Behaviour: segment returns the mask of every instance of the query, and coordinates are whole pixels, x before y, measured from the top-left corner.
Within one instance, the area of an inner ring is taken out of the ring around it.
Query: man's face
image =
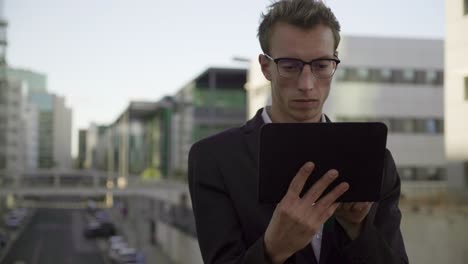
[[[305,65],[301,73],[295,78],[285,78],[279,75],[275,62],[260,54],[259,59],[264,76],[271,82],[272,94],[272,105],[270,114],[273,122],[316,122],[320,121],[323,105],[329,94],[331,81],[333,79],[317,79],[313,74],[309,65]],[[315,59],[324,58],[334,58],[334,41],[333,34],[330,28],[325,26],[319,25],[311,29],[303,29],[284,23],[279,23],[274,26],[270,41],[270,56],[273,58],[296,58],[308,62]]]

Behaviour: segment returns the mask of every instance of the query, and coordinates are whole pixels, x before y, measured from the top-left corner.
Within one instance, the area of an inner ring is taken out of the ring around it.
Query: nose
[[[304,66],[301,73],[300,74],[298,80],[299,81],[298,85],[298,89],[302,91],[308,91],[313,89],[315,85],[316,78],[313,74],[310,65],[304,65]]]

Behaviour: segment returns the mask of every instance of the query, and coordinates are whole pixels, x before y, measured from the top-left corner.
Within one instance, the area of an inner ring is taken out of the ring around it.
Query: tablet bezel
[[[368,123],[348,123],[271,123],[263,125],[260,132],[259,165],[258,198],[260,203],[278,203],[286,193],[291,181],[301,166],[308,161],[314,162],[316,166],[307,181],[302,192],[301,197],[328,169],[337,169],[341,175],[325,190],[323,196],[335,186],[344,181],[350,184],[350,189],[337,200],[343,202],[378,201],[380,198],[387,138],[387,128],[385,124],[376,122]],[[359,162],[362,165],[356,166]]]

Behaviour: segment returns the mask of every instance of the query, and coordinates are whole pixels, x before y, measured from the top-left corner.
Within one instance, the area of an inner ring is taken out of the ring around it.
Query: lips
[[[291,103],[291,106],[298,109],[314,109],[319,107],[320,105],[320,100],[316,99],[310,99],[304,98],[302,99],[293,99]]]
[[[320,100],[316,99],[295,99],[292,101],[297,102],[307,103],[310,102],[317,102]]]

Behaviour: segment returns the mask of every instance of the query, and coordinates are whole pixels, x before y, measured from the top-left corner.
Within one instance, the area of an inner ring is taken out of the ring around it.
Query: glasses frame
[[[312,74],[318,79],[328,79],[332,78],[336,71],[340,62],[341,62],[339,59],[335,58],[321,58],[312,60],[308,62],[302,60],[297,58],[279,57],[281,58],[273,58],[269,55],[265,53],[266,54],[262,54],[276,64],[276,66],[278,74],[284,78],[290,78],[290,79],[299,77],[302,73],[303,69],[305,65],[309,65],[311,69]],[[285,76],[281,75],[278,64],[281,60],[292,60],[294,61],[301,62],[302,65],[300,70],[297,74],[297,76],[293,77]],[[315,72],[314,67],[312,67],[312,63],[316,62],[319,61],[334,61],[336,64],[335,68],[331,75],[327,77],[322,77],[318,76]]]

